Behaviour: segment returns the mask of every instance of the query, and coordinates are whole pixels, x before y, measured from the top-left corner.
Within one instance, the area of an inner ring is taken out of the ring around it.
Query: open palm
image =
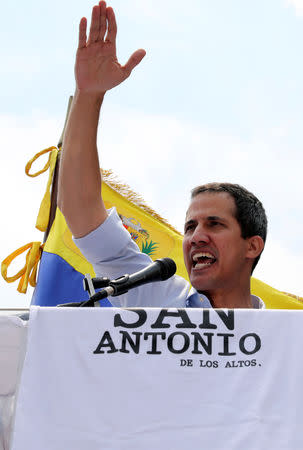
[[[75,72],[77,87],[80,91],[102,94],[123,82],[130,74],[133,69],[142,59],[145,55],[145,51],[141,49],[133,53],[126,64],[122,67],[118,62],[116,54],[116,42],[117,28],[114,11],[111,7],[106,7],[105,1],[101,1],[98,6],[93,6],[90,30],[88,40],[86,35],[87,23],[87,19],[82,17],[79,28],[79,42],[76,59]]]

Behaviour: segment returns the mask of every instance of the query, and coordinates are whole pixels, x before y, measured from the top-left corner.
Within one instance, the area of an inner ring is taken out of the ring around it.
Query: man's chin
[[[190,273],[190,280],[191,284],[197,291],[201,291],[213,287],[214,281],[212,274],[214,268],[210,267],[202,270],[198,270],[192,269]]]
[[[198,278],[196,277],[190,277],[190,281],[192,286],[200,293],[205,293],[203,292],[208,291],[214,288],[214,286],[213,281],[209,279],[207,280],[196,279]]]

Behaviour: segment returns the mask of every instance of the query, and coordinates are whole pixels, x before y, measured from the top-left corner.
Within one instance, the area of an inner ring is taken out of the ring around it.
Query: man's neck
[[[251,289],[247,288],[242,290],[238,289],[229,291],[225,290],[223,291],[217,290],[213,292],[203,292],[208,298],[214,308],[253,308],[252,300],[250,290]]]

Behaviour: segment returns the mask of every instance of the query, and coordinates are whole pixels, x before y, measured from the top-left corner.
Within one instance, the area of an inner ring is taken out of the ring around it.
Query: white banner
[[[12,450],[171,450],[197,449],[240,450],[283,449],[298,450],[303,448],[302,418],[303,414],[302,373],[303,311],[211,310],[201,309],[171,310],[151,309],[126,310],[113,308],[36,308],[31,309],[27,351],[18,398]]]
[[[25,348],[26,332],[26,323],[16,316],[2,315],[0,312],[0,450],[8,450],[13,420],[14,404],[16,391],[19,381]]]

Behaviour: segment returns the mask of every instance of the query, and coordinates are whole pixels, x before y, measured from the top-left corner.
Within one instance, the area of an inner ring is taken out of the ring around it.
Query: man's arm
[[[145,50],[137,50],[130,58],[124,67],[119,64],[116,54],[116,40],[117,28],[113,9],[106,6],[106,2],[102,1],[93,8],[90,30],[88,40],[86,34],[87,22],[85,18],[81,19],[79,30],[79,42],[75,67],[76,89],[63,141],[63,151],[60,163],[58,197],[58,205],[64,215],[72,234],[76,237],[82,237],[98,227],[108,217],[101,195],[101,176],[96,142],[99,117],[100,111],[105,93],[122,82],[128,77],[135,66],[140,63],[145,54]]]

